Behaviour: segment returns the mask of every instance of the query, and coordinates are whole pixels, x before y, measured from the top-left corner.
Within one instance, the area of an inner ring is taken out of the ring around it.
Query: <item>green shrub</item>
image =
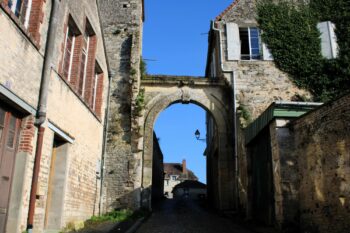
[[[262,39],[268,46],[273,56],[277,67],[290,75],[296,85],[300,87],[308,89],[314,95],[316,100],[325,101],[332,99],[348,91],[350,86],[350,27],[348,26],[350,23],[350,5],[347,0],[310,0],[310,4],[293,4],[288,1],[282,1],[262,0],[257,4],[259,26],[262,30]],[[336,33],[338,39],[339,51],[339,55],[337,59],[328,60],[323,58],[321,54],[320,34],[317,28],[317,22],[329,20],[335,23],[337,28]]]
[[[104,222],[108,221],[115,222],[121,222],[126,220],[131,217],[133,213],[132,211],[128,209],[123,209],[125,210],[120,210],[111,212],[98,216],[93,216],[86,222],[95,223]]]

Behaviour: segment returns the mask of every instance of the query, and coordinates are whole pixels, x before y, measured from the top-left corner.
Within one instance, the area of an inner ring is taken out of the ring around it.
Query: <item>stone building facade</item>
[[[229,85],[232,92],[232,119],[233,123],[234,151],[232,155],[235,159],[234,174],[235,172],[235,187],[236,207],[245,213],[247,211],[248,189],[248,182],[247,163],[244,133],[244,128],[256,119],[272,102],[281,100],[286,101],[299,101],[305,98],[311,98],[310,93],[297,87],[286,74],[278,69],[273,62],[273,58],[267,46],[261,41],[259,28],[256,19],[256,0],[236,0],[229,6],[211,23],[209,32],[207,62],[205,75],[211,79],[224,79]],[[207,132],[215,132],[215,125],[209,114],[207,117]],[[215,158],[215,156],[210,156],[206,159]],[[208,189],[208,197],[211,193]]]
[[[108,72],[97,2],[92,0],[82,1],[53,0],[49,1],[19,1],[1,0],[0,5],[0,58],[2,65],[0,72],[0,127],[2,135],[0,149],[1,159],[0,172],[6,179],[7,185],[0,184],[1,197],[0,232],[22,232],[28,227],[33,227],[34,233],[60,229],[69,223],[79,222],[99,213],[100,179],[104,129],[108,90]]]
[[[106,144],[106,154],[104,162],[105,170],[103,175],[104,179],[102,191],[103,211],[109,211],[115,208],[126,207],[135,209],[140,207],[142,187],[141,183],[142,171],[142,157],[141,122],[140,112],[136,103],[138,98],[142,100],[142,90],[140,90],[140,64],[142,45],[142,30],[144,17],[143,4],[143,0],[129,0],[125,1],[105,0],[98,0],[103,31],[107,54],[108,64],[110,75],[110,92],[108,122]],[[151,136],[153,140],[153,130]],[[140,100],[140,107],[142,104]]]
[[[231,84],[234,91],[235,97],[236,109],[246,112],[250,115],[240,119],[244,127],[256,118],[274,101],[282,100],[287,101],[295,101],[300,100],[305,97],[310,97],[309,93],[296,87],[288,76],[277,68],[274,63],[272,55],[266,45],[261,41],[259,28],[256,19],[256,0],[239,0],[235,1],[217,17],[210,26],[209,37],[209,43],[207,59],[206,76],[213,78],[224,78]]]

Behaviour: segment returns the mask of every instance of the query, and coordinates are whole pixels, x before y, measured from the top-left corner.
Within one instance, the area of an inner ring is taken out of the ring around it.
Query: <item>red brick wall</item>
[[[19,147],[18,152],[26,152],[31,154],[33,151],[33,142],[35,134],[35,125],[34,127],[35,118],[32,116],[30,116],[22,120],[22,129],[20,135],[19,143]]]
[[[99,76],[97,87],[96,96],[96,103],[95,112],[100,119],[102,115],[103,94],[103,88],[104,76],[102,72]]]
[[[40,25],[42,24],[44,16],[43,7],[43,3],[47,0],[32,0],[32,4],[30,16],[29,25],[28,29],[29,33],[33,36],[34,40],[39,43],[40,41]]]

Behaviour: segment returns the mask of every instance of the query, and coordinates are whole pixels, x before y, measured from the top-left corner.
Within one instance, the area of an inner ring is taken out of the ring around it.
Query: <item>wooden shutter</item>
[[[262,43],[262,47],[263,51],[262,50],[263,54],[263,60],[273,60],[273,57],[269,49],[265,43]]]
[[[237,24],[233,23],[227,23],[226,25],[227,45],[227,56],[228,60],[240,60],[241,50],[240,40],[239,33],[239,28]]]
[[[327,22],[322,22],[317,24],[317,27],[321,34],[320,36],[321,40],[321,52],[323,56],[324,57],[329,59],[336,58],[338,54],[338,49],[337,40],[335,32],[335,25],[329,21],[325,21]]]

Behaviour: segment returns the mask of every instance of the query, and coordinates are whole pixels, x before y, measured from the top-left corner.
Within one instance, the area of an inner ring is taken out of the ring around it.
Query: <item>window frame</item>
[[[76,37],[70,25],[67,25],[67,27],[65,37],[63,52],[63,56],[62,60],[61,69],[63,77],[67,79],[68,83],[69,82],[71,81],[71,73],[73,62],[74,53],[75,43]],[[65,68],[66,62],[67,46],[70,33],[70,32],[72,33],[72,37],[71,42],[69,59],[68,66],[67,74],[65,74],[66,66]]]
[[[249,26],[247,27],[239,27],[239,35],[241,47],[240,56],[240,60],[252,61],[256,61],[263,60],[262,49],[262,44],[260,34],[261,34],[259,28],[255,26]],[[248,30],[247,31],[247,41],[244,43],[247,43],[249,51],[249,54],[243,54],[242,51],[242,36],[241,34],[244,29]],[[253,47],[252,43],[252,39],[257,39],[258,45],[258,47],[257,48]],[[251,30],[252,30],[255,29],[257,33],[257,36],[253,37],[252,37],[251,33],[252,34]],[[253,54],[253,50],[256,49],[258,49],[259,54]]]
[[[90,36],[86,30],[82,39],[83,44],[81,52],[80,71],[79,75],[78,90],[78,94],[83,98],[85,97],[86,89],[87,68],[88,65],[90,41]]]
[[[8,9],[9,12],[22,24],[23,24],[24,28],[28,30],[29,28],[30,17],[32,12],[33,0],[3,0],[4,4]]]

